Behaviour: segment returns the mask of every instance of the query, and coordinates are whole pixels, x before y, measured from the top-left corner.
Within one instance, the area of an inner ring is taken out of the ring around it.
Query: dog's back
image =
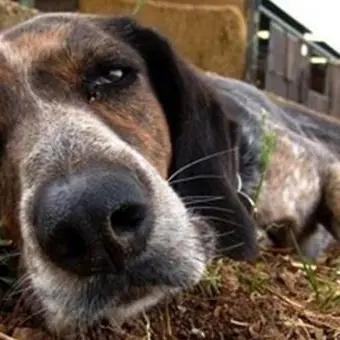
[[[209,74],[210,80],[221,95],[222,101],[229,110],[229,115],[234,115],[241,124],[240,158],[240,169],[246,193],[254,197],[265,171],[264,181],[256,204],[258,208],[257,220],[260,226],[266,229],[267,233],[275,244],[281,246],[292,245],[291,231],[305,254],[312,257],[317,256],[324,246],[320,237],[328,236],[320,226],[320,223],[338,239],[338,230],[337,217],[340,211],[337,203],[339,196],[337,188],[340,177],[339,165],[340,149],[340,123],[337,119],[323,115],[300,105],[283,100],[271,94],[266,93],[247,83],[237,80],[223,77],[213,74]],[[266,145],[264,135],[269,132],[275,135],[275,148],[268,169],[263,169],[261,162],[261,155]]]
[[[300,104],[289,101],[270,93],[266,93],[258,89],[252,85],[236,79],[222,77],[215,74],[209,73],[210,80],[213,81],[214,85],[223,96],[236,101],[247,109],[238,111],[238,119],[241,119],[243,124],[252,124],[254,131],[260,132],[259,124],[261,123],[261,112],[265,111],[269,113],[268,119],[276,125],[280,125],[294,133],[305,136],[312,140],[315,140],[326,145],[336,154],[340,154],[340,121],[336,118],[315,111]]]

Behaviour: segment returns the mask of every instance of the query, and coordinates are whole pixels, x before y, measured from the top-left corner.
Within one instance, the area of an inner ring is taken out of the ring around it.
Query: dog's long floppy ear
[[[187,202],[189,207],[203,216],[216,231],[218,238],[218,247],[219,253],[234,259],[253,259],[257,253],[255,234],[255,224],[245,208],[237,198],[236,189],[236,168],[237,140],[238,132],[236,123],[228,119],[213,91],[203,79],[198,72],[175,53],[167,40],[154,30],[141,26],[129,18],[105,18],[100,25],[105,31],[110,32],[137,50],[146,63],[150,83],[166,115],[170,130],[173,149],[173,157],[170,172],[170,183],[180,196]]]

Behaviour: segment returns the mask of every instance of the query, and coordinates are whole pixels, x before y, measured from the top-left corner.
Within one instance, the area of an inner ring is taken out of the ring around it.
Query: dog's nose
[[[150,214],[147,203],[148,199],[147,191],[135,176],[127,170],[96,170],[92,169],[75,174],[63,179],[59,179],[43,187],[38,195],[35,206],[33,222],[37,239],[44,253],[57,265],[62,268],[80,275],[91,275],[95,273],[110,272],[115,272],[123,268],[132,259],[140,254],[144,249],[151,230]]]

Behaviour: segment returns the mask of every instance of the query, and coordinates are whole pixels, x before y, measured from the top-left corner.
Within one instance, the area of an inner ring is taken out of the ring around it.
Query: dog
[[[239,144],[241,136],[236,112],[229,112],[219,93],[203,72],[198,71],[175,52],[168,40],[154,30],[142,26],[130,18],[66,13],[41,14],[0,34],[0,104],[1,168],[0,172],[2,228],[5,237],[12,239],[20,251],[20,278],[29,308],[40,315],[49,331],[59,334],[72,334],[105,322],[119,323],[155,304],[162,298],[194,285],[201,279],[207,266],[215,257],[226,256],[236,260],[254,261],[257,257],[256,226],[239,193]]]
[[[256,220],[264,246],[272,246],[282,248],[293,248],[309,259],[314,260],[321,256],[331,243],[340,239],[340,195],[339,187],[340,173],[340,122],[335,118],[317,112],[262,91],[250,84],[209,72],[206,72],[207,77],[219,94],[227,112],[235,114],[240,127],[239,160],[240,175],[243,183],[243,191],[248,200],[248,208],[256,209]],[[272,136],[274,141],[270,159],[266,170],[261,167],[261,151],[265,147],[266,136]],[[262,179],[262,186],[258,191]],[[261,230],[266,233],[261,235]],[[257,197],[256,203],[253,197]]]

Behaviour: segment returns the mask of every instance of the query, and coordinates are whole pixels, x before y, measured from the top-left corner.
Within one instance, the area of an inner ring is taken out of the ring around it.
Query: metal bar
[[[268,17],[273,20],[281,26],[291,34],[296,36],[300,39],[304,41],[304,43],[305,43],[317,51],[324,56],[330,59],[330,61],[335,61],[340,59],[336,57],[318,45],[312,42],[308,41],[306,41],[301,33],[289,25],[281,19],[274,13],[262,5],[260,5],[259,10],[262,13]]]

